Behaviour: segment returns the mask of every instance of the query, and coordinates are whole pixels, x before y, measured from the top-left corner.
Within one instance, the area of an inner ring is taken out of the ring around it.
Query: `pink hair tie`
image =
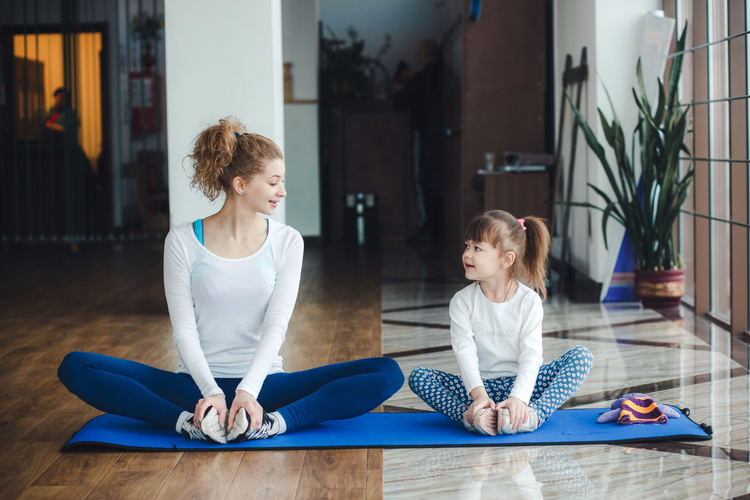
[[[517,219],[517,220],[520,224],[523,230],[526,231],[527,228],[525,227],[524,223],[524,219]]]

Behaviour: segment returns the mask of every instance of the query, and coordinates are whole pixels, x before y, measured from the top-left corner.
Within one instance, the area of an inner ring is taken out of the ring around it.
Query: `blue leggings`
[[[266,377],[257,401],[267,412],[278,411],[284,419],[288,430],[311,425],[323,421],[352,418],[373,410],[401,388],[405,379],[397,363],[389,358],[369,358],[324,366],[294,373],[276,373]],[[190,376],[158,369],[136,362],[88,352],[72,352],[65,357],[58,370],[58,377],[68,390],[90,405],[104,412],[133,418],[164,428],[175,429],[178,418],[184,411],[193,412],[202,394]],[[224,392],[228,409],[230,408],[241,378],[220,378],[215,381]]]
[[[545,422],[553,412],[568,400],[580,387],[593,365],[593,356],[588,349],[582,346],[577,346],[551,362],[541,366],[529,405],[536,410],[541,423]],[[456,375],[422,367],[418,367],[410,374],[409,383],[411,390],[435,410],[461,424],[463,414],[467,411],[473,400],[466,390],[461,378]],[[484,385],[490,399],[497,403],[504,401],[509,397],[516,377],[503,377],[496,379],[484,379]]]

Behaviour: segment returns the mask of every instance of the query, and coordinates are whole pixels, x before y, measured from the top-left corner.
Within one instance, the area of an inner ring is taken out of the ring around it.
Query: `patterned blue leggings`
[[[537,411],[541,423],[545,422],[553,412],[568,400],[580,387],[593,365],[593,356],[587,347],[577,346],[549,363],[541,366],[531,398],[529,406]],[[474,400],[467,392],[460,376],[422,367],[413,370],[409,378],[409,388],[435,410],[447,416],[458,423],[462,423],[462,417]],[[493,379],[484,379],[484,386],[490,398],[496,402],[501,402],[509,398],[516,376]]]

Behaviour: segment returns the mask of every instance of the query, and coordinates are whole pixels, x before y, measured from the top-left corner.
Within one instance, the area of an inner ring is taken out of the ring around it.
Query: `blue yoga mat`
[[[615,423],[597,424],[595,419],[607,409],[570,409],[557,411],[535,432],[512,435],[484,436],[468,432],[459,424],[438,413],[370,413],[348,420],[331,421],[300,429],[270,439],[220,445],[186,439],[172,430],[163,429],[129,418],[106,414],[90,420],[62,449],[66,450],[81,445],[97,445],[143,451],[253,450],[362,448],[470,447],[581,444],[597,444],[677,440],[686,441],[711,440],[710,436],[697,424],[685,416],[678,419],[669,419],[668,424],[619,425]]]

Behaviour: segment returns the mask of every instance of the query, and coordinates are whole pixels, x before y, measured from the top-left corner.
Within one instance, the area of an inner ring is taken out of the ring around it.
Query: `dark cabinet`
[[[549,219],[550,215],[550,206],[548,202],[549,194],[549,173],[506,173],[502,174],[496,173],[485,174],[485,182],[484,205],[485,210],[491,210],[498,209],[506,211],[518,218],[532,215],[538,217]]]
[[[418,216],[412,169],[411,131],[408,113],[395,110],[389,101],[353,101],[339,102],[328,106],[323,110],[322,125],[321,191],[323,199],[323,233],[327,241],[337,243],[344,240],[345,209],[346,194],[371,193],[377,196],[379,235],[380,242],[401,241],[418,230]]]

